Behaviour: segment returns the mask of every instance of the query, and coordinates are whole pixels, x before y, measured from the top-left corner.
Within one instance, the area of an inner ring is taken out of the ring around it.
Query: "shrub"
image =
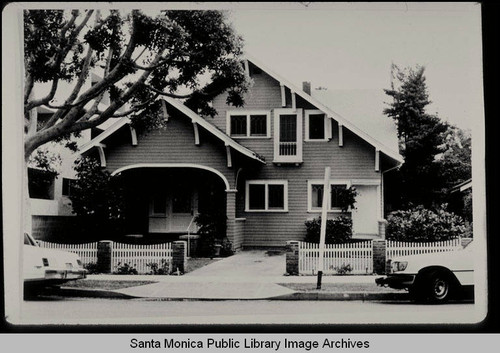
[[[151,262],[147,264],[146,265],[146,266],[151,268],[151,272],[148,274],[155,275],[168,275],[171,271],[171,263],[165,259],[161,259],[160,263]]]
[[[341,266],[332,268],[337,272],[338,275],[344,275],[348,274],[352,272],[352,268],[350,264],[344,264]]]
[[[132,266],[127,263],[124,263],[123,265],[120,263],[118,263],[116,271],[112,272],[115,274],[121,274],[125,275],[132,274],[137,275],[138,273],[136,269]]]
[[[87,274],[96,274],[101,273],[101,272],[97,263],[93,262],[85,264],[84,265],[83,267],[88,271]]]
[[[198,248],[200,256],[206,256],[213,257],[215,254],[215,247],[217,243],[221,245],[226,233],[226,213],[214,211],[215,212],[200,214],[196,216],[195,221],[199,228],[198,231],[199,237]]]
[[[386,234],[388,240],[424,242],[433,241],[443,241],[465,236],[467,229],[462,218],[450,212],[446,211],[446,205],[442,205],[438,210],[434,211],[427,209],[421,206],[405,211],[401,210],[391,213],[388,218],[388,222]]]
[[[345,243],[350,242],[352,235],[352,220],[349,218],[344,216],[340,216],[335,219],[327,220],[326,228],[325,243],[328,244],[334,244]],[[321,217],[305,222],[306,228],[307,228],[305,242],[319,243],[320,237]]]

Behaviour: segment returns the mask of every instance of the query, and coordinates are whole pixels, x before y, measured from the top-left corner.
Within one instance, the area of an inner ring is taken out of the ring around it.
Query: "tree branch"
[[[195,92],[191,92],[190,94],[183,95],[180,95],[169,93],[164,92],[153,87],[149,85],[144,85],[146,88],[160,95],[169,97],[173,98],[182,99],[191,98],[194,93]]]

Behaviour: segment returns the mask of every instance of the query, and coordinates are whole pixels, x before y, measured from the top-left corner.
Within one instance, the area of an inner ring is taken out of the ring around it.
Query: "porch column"
[[[228,239],[231,243],[234,251],[241,248],[242,244],[241,237],[237,234],[236,223],[236,197],[237,189],[230,189],[226,191],[226,210],[227,222],[226,235]]]

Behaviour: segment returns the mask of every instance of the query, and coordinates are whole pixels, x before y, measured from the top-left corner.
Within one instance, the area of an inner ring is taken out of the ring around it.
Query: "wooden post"
[[[328,205],[328,201],[330,193],[330,188],[329,184],[330,180],[330,174],[331,172],[330,167],[326,167],[325,170],[324,182],[323,197],[322,208],[321,225],[320,232],[319,253],[318,270],[317,289],[321,289],[321,284],[323,269],[323,262],[325,242],[326,232],[327,217]]]

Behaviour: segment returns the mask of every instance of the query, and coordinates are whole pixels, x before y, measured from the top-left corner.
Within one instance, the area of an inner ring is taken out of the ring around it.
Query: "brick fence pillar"
[[[463,247],[467,246],[471,241],[472,243],[473,238],[461,238],[461,246]]]
[[[299,242],[297,241],[287,241],[286,244],[286,273],[289,275],[298,275],[299,273]]]
[[[97,267],[99,272],[104,273],[112,273],[112,261],[111,257],[112,247],[112,241],[104,240],[106,241],[99,241],[97,245]]]
[[[373,269],[374,273],[379,274],[385,274],[386,272],[386,241],[384,240],[374,240],[372,241],[373,253]]]
[[[388,222],[384,219],[380,219],[378,222],[378,233],[381,239],[385,239],[386,237],[386,230]]]
[[[172,270],[175,274],[178,270],[178,272],[183,273],[185,272],[187,255],[187,245],[185,241],[174,241],[172,244]]]

